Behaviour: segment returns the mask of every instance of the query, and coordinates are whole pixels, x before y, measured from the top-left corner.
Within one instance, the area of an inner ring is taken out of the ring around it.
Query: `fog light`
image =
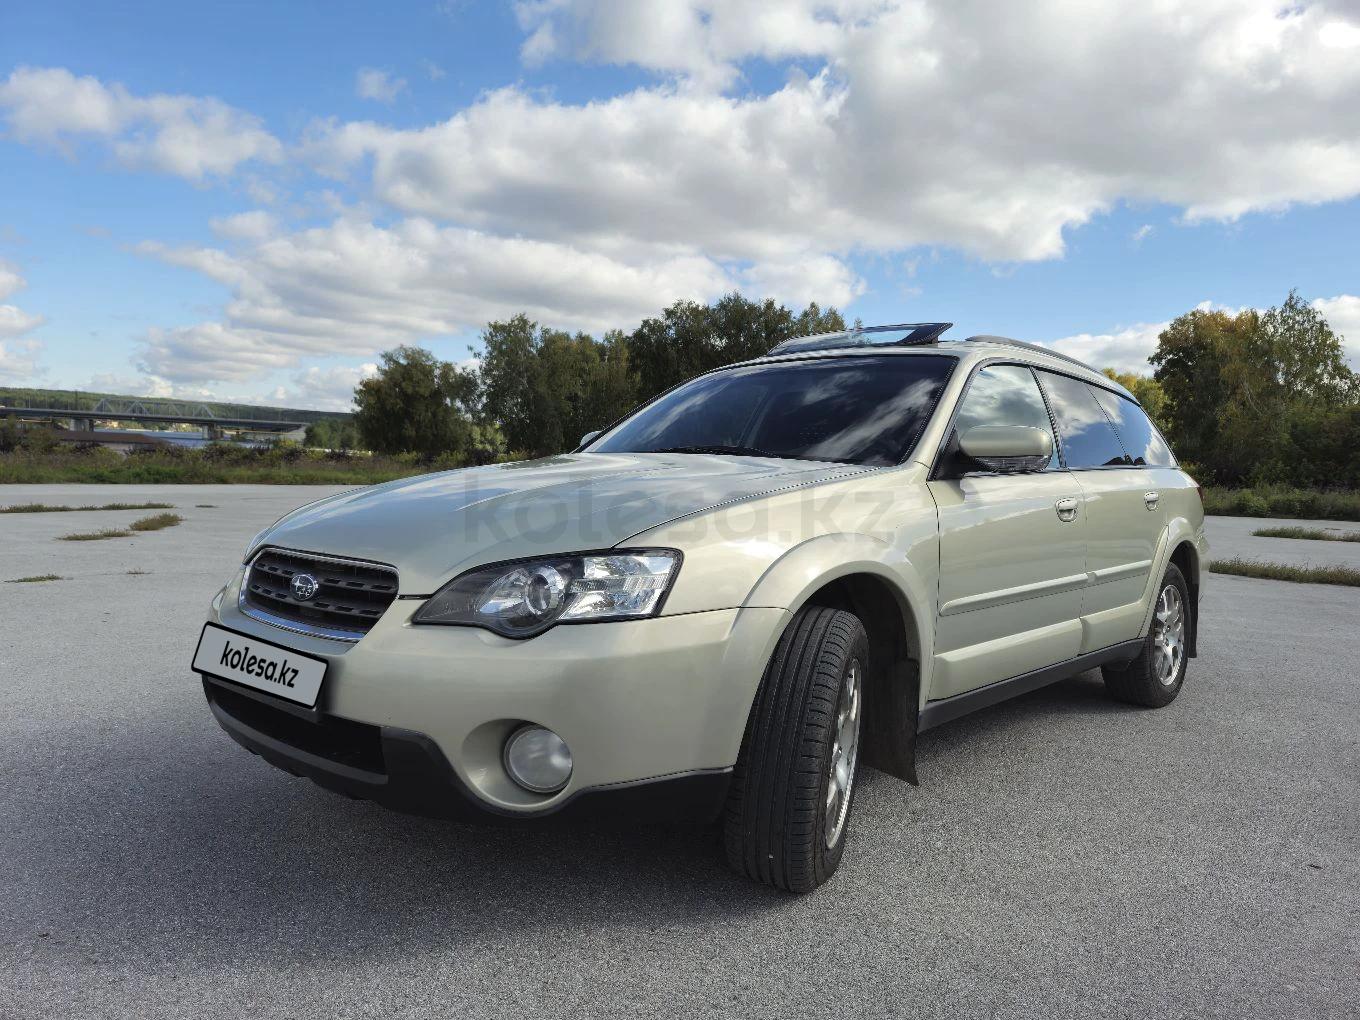
[[[554,793],[563,788],[571,776],[573,765],[572,756],[563,739],[554,732],[541,726],[527,725],[515,731],[505,744],[503,755],[504,766],[512,779],[519,785],[529,791],[542,794]]]

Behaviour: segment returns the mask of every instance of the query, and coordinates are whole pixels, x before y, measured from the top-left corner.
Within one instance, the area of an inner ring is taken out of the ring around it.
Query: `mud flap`
[[[891,668],[881,673],[866,692],[867,734],[866,761],[871,767],[901,779],[915,786],[919,785],[915,764],[915,755],[919,709],[918,694],[919,672],[916,661],[900,660]]]

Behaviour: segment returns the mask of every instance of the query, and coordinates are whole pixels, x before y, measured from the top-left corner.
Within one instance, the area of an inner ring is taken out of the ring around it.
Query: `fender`
[[[1163,530],[1153,561],[1153,568],[1149,574],[1148,587],[1144,594],[1145,612],[1139,633],[1142,638],[1148,634],[1155,609],[1157,588],[1166,571],[1174,551],[1183,543],[1187,543],[1192,547],[1194,559],[1194,575],[1185,577],[1192,596],[1189,600],[1190,621],[1187,653],[1191,658],[1197,655],[1197,637],[1199,608],[1197,595],[1200,589],[1201,558],[1196,529],[1186,517],[1178,516],[1171,519]]]
[[[931,544],[936,546],[926,577],[913,562],[915,547],[904,556],[899,548],[870,535],[832,534],[817,537],[794,547],[774,562],[758,580],[743,603],[743,607],[764,607],[785,608],[794,614],[805,605],[813,594],[838,579],[856,574],[871,574],[883,580],[903,602],[904,620],[911,648],[926,664],[933,656],[933,629],[921,623],[932,620],[938,588],[938,551],[934,534]],[[923,676],[920,702],[924,704],[927,678]]]
[[[840,580],[873,578],[882,585],[873,592],[890,592],[894,605],[858,604],[867,596],[859,583],[832,596],[872,624],[871,615],[886,610],[904,638],[906,655],[882,664],[866,690],[868,729],[866,735],[866,760],[876,768],[916,785],[915,747],[919,714],[929,687],[929,671],[933,656],[933,621],[938,579],[938,553],[933,536],[923,534],[917,544],[917,560],[930,565],[926,572],[917,569],[912,558],[899,548],[869,535],[838,534],[821,536],[796,546],[773,564],[753,587],[746,605],[787,607],[793,615]]]

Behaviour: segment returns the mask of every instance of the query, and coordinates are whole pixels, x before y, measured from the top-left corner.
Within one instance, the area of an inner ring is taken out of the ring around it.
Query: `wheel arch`
[[[927,592],[935,582],[935,576],[924,577],[912,567],[909,559],[903,564],[892,563],[893,547],[865,536],[827,536],[799,547],[771,568],[754,589],[749,604],[785,606],[794,617],[807,606],[816,605],[848,610],[858,616],[868,635],[873,659],[866,691],[866,761],[874,767],[915,784],[915,742],[922,692],[928,689],[928,666],[932,657],[933,635]]]
[[[1183,538],[1175,544],[1168,561],[1178,566],[1188,586],[1189,629],[1186,652],[1189,657],[1197,657],[1197,637],[1199,616],[1200,564],[1198,551],[1190,538]]]
[[[1199,601],[1202,565],[1199,551],[1195,543],[1195,533],[1189,521],[1177,517],[1169,523],[1160,546],[1154,569],[1149,579],[1147,603],[1143,624],[1140,634],[1146,636],[1150,627],[1161,580],[1170,564],[1177,565],[1185,579],[1188,590],[1189,625],[1187,640],[1187,655],[1194,658],[1197,654],[1197,641],[1199,617]]]

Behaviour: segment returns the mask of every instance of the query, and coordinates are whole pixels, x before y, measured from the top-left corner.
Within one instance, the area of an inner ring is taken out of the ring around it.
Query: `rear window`
[[[1064,458],[1068,469],[1077,469],[1124,465],[1128,463],[1124,448],[1108,417],[1098,401],[1091,387],[1076,379],[1041,370],[1039,374],[1048,394],[1057,425]]]
[[[1135,465],[1158,466],[1173,466],[1175,462],[1169,447],[1141,408],[1131,400],[1099,387],[1091,387],[1095,397],[1112,421],[1122,441],[1125,450]]]

